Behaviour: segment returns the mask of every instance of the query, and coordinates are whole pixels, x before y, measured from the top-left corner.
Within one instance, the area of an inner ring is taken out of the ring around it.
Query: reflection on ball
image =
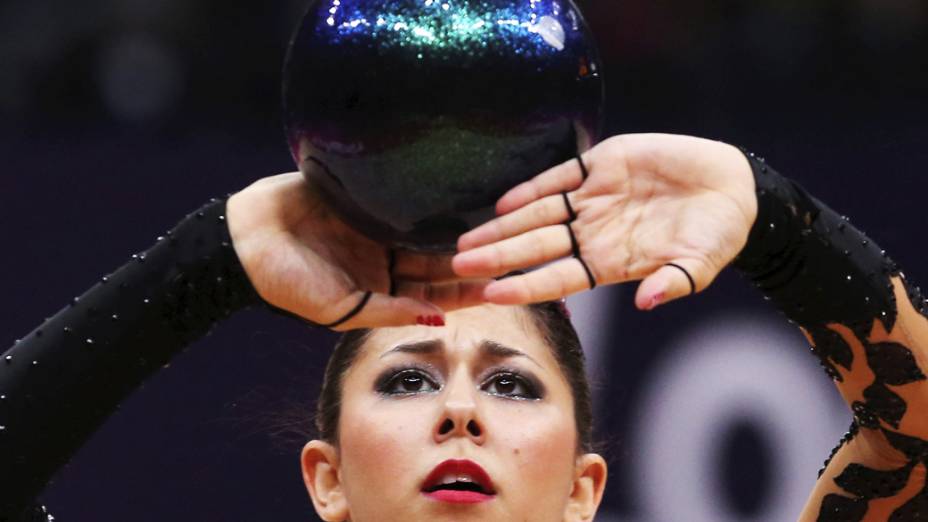
[[[302,20],[289,50],[284,72],[284,110],[289,143],[300,170],[323,191],[333,207],[348,223],[375,239],[394,246],[431,251],[453,251],[457,236],[492,217],[495,202],[506,190],[593,146],[601,124],[603,92],[599,58],[593,40],[576,7],[568,0],[321,0],[313,2]]]

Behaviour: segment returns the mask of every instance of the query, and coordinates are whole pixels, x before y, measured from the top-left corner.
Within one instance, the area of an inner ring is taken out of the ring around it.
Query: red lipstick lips
[[[475,462],[468,460],[446,460],[434,468],[424,482],[422,488],[422,493],[434,500],[451,503],[470,504],[484,502],[492,500],[496,493],[489,475]]]

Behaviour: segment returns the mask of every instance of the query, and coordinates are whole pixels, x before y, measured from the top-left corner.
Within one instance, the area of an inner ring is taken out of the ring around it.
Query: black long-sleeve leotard
[[[224,216],[225,200],[214,200],[188,216],[147,251],[132,256],[132,260],[113,273],[103,277],[96,285],[19,341],[0,358],[0,521],[45,520],[44,508],[31,505],[53,474],[71,457],[115,409],[140,383],[193,341],[205,334],[212,325],[238,310],[260,302],[233,250]]]
[[[806,332],[825,369],[855,413],[851,430],[828,461],[800,519],[828,522],[928,520],[928,490],[924,489],[928,451],[928,382],[923,371],[928,353],[928,320],[924,319],[925,303],[917,290],[906,284],[897,267],[872,241],[799,187],[749,155],[757,186],[759,212],[747,245],[734,264],[770,299]],[[156,245],[104,279],[7,351],[0,361],[0,521],[46,520],[45,510],[33,504],[46,483],[131,391],[184,347],[237,310],[261,303],[236,257],[224,218],[224,201],[216,200],[188,217]]]
[[[852,426],[827,461],[799,520],[827,522],[891,521],[895,522],[928,520],[928,492],[925,482],[928,445],[928,382],[924,373],[928,359],[928,307],[919,289],[906,282],[900,270],[884,251],[848,221],[806,193],[801,187],[777,174],[760,159],[748,153],[757,184],[758,214],[746,246],[734,263],[787,317],[803,329],[822,365],[854,413]]]

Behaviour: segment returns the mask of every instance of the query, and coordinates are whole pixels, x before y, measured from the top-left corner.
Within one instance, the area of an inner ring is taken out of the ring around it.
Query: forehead
[[[488,304],[447,313],[445,319],[446,326],[442,327],[412,326],[374,329],[364,344],[360,358],[372,357],[376,358],[400,344],[437,340],[442,341],[447,353],[458,352],[469,356],[483,341],[492,341],[524,352],[544,366],[556,367],[557,362],[526,308]]]

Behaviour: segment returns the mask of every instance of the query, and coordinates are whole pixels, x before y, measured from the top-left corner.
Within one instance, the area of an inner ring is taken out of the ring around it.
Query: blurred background
[[[208,198],[237,190],[260,177],[294,169],[282,133],[279,88],[283,54],[306,0],[258,4],[234,0],[3,0],[0,4],[0,283],[5,303],[0,324],[7,345],[128,258]],[[845,215],[887,249],[916,281],[927,281],[924,199],[928,139],[928,3],[917,0],[581,0],[603,54],[608,91],[608,133],[654,131],[693,134],[745,145]],[[598,438],[613,467],[599,521],[782,521],[795,519],[821,465],[852,419],[799,335],[736,274],[727,273],[706,293],[646,315],[632,309],[633,287],[600,289],[571,302],[594,368]],[[42,498],[59,521],[315,521],[296,460],[304,437],[292,430],[294,417],[307,425],[333,335],[260,311],[249,311],[216,329],[138,391],[58,476]]]

